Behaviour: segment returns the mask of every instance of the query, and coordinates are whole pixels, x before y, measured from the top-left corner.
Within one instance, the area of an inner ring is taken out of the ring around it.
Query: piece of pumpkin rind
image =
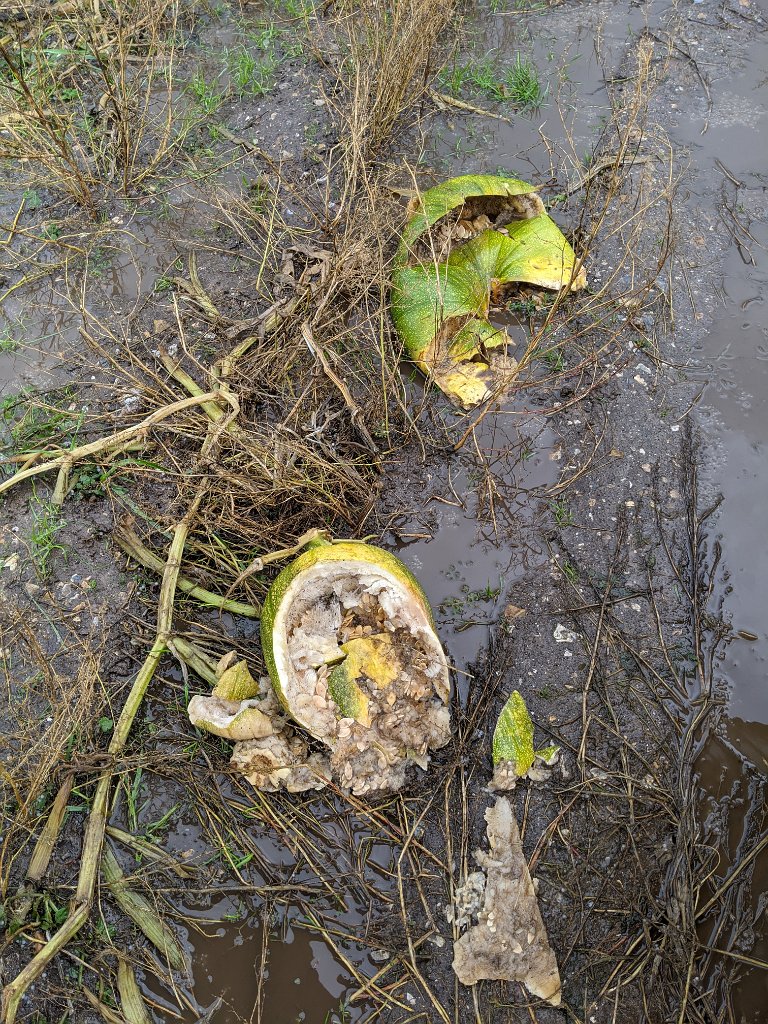
[[[508,699],[498,719],[494,733],[492,747],[492,753],[494,766],[503,761],[511,761],[517,775],[523,776],[533,764],[535,758],[533,742],[534,730],[533,723],[522,696],[515,690]]]
[[[538,192],[536,186],[518,179],[502,177],[497,175],[465,175],[450,179],[420,194],[416,199],[417,207],[410,217],[402,233],[400,246],[398,250],[398,259],[407,259],[408,250],[426,230],[443,217],[472,198],[487,197],[510,197]]]

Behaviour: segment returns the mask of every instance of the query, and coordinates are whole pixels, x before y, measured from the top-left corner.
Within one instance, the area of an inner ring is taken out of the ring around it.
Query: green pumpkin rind
[[[465,175],[450,179],[420,194],[417,199],[417,208],[408,221],[403,231],[396,259],[399,263],[407,260],[410,247],[426,230],[452,210],[462,205],[470,198],[485,196],[511,197],[530,194],[537,191],[536,187],[522,180],[491,175]]]
[[[260,626],[261,643],[266,665],[276,696],[287,713],[292,715],[291,707],[284,694],[274,654],[274,624],[281,604],[290,586],[299,574],[324,562],[351,560],[370,564],[372,568],[384,569],[397,579],[419,604],[426,617],[429,626],[434,630],[434,621],[430,605],[421,585],[401,561],[388,551],[357,541],[346,541],[330,542],[320,540],[314,542],[281,571],[270,587],[264,601]]]
[[[433,377],[440,389],[466,407],[474,406],[486,396],[488,367],[474,361],[494,335],[506,343],[506,338],[488,320],[492,288],[500,284],[524,283],[556,290],[569,285],[575,289],[583,286],[586,280],[583,268],[573,280],[577,257],[555,222],[545,213],[516,221],[511,214],[505,233],[492,228],[455,247],[444,262],[437,264],[428,260],[410,265],[410,249],[428,227],[470,198],[484,196],[517,196],[535,193],[534,187],[526,182],[486,175],[455,178],[422,194],[419,207],[406,224],[396,257],[392,280],[391,310],[393,321],[407,356],[427,375]],[[435,344],[447,322],[456,318],[467,320],[477,338],[473,348],[470,335],[459,350]]]
[[[525,775],[534,763],[535,757],[533,741],[534,726],[522,696],[514,690],[501,712],[493,735],[492,753],[494,765],[504,762],[512,762],[515,772],[519,776]]]

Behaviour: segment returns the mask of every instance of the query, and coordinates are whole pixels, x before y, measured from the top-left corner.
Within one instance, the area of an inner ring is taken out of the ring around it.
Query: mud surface
[[[452,108],[434,111],[394,157],[423,162],[425,179],[499,167],[537,183],[564,230],[576,230],[588,162],[611,150],[601,131],[613,90],[630,87],[638,42],[654,43],[659,83],[650,101],[649,174],[662,182],[672,153],[674,250],[651,302],[601,356],[594,389],[581,387],[579,352],[566,348],[555,391],[539,361],[530,387],[484,417],[460,451],[408,448],[388,463],[375,510],[357,529],[395,551],[423,583],[456,674],[454,706],[462,753],[448,750],[405,793],[418,812],[405,847],[389,826],[328,796],[275,800],[275,815],[226,770],[227,746],[211,744],[191,756],[197,783],[249,822],[247,848],[201,810],[181,777],[191,733],[183,733],[188,681],[169,658],[152,689],[113,809],[111,825],[147,835],[196,874],[188,880],[159,871],[144,878],[191,959],[189,977],[173,982],[148,953],[139,960],[139,979],[154,1020],[290,1022],[612,1020],[614,993],[604,994],[613,951],[645,920],[657,945],[673,844],[670,820],[654,818],[677,768],[657,684],[665,657],[674,663],[692,718],[700,693],[684,583],[706,565],[708,681],[720,704],[694,754],[700,828],[720,858],[713,871],[720,880],[763,831],[768,705],[764,595],[768,563],[761,512],[768,498],[764,463],[768,441],[768,230],[766,224],[766,0],[717,5],[619,2],[544,7],[473,6],[466,13],[468,58],[523,52],[535,63],[549,92],[539,109],[500,121]],[[98,317],[143,329],[168,312],[169,283],[195,250],[206,288],[243,316],[260,273],[257,259],[238,252],[201,176],[178,175],[153,195],[113,204],[83,263],[19,287],[10,256],[3,280],[7,342],[0,347],[0,390],[8,454],[19,441],[14,394],[64,388],[69,414],[88,424],[92,354],[78,328],[90,326],[67,295],[81,291]],[[493,722],[512,687],[525,693],[540,737],[563,745],[562,768],[550,784],[516,792],[526,854],[540,879],[542,912],[559,964],[568,1011],[530,1007],[517,986],[484,995],[479,1019],[468,992],[457,990],[450,967],[453,936],[444,909],[483,837]],[[83,643],[104,653],[105,718],[114,720],[147,640],[152,577],[129,569],[110,539],[114,508],[85,482],[64,508],[64,524],[43,570],[31,536],[45,487],[0,498],[0,592],[8,618],[24,617],[51,658]],[[228,106],[225,124],[283,161],[308,188],[324,188],[324,152],[336,139],[319,86],[326,72],[314,61],[287,57],[267,95]],[[738,909],[752,923],[715,942],[744,960],[734,1002],[737,1020],[765,1020],[767,939],[764,918],[765,852]],[[49,971],[25,1001],[25,1019],[42,1020],[59,1005],[73,1022],[98,1019],[82,1000],[66,1005],[72,974]],[[71,814],[48,880],[69,896],[76,878],[80,819]],[[235,146],[218,180],[228,190],[263,172],[256,157]],[[609,238],[591,251],[587,267],[593,289],[611,279],[617,250]],[[36,230],[49,218],[70,225],[53,196],[40,192],[41,206],[23,212],[21,223]],[[253,621],[211,615],[210,622],[247,648],[257,646]],[[622,1006],[622,1021],[667,1020],[635,991]],[[200,52],[232,41],[225,15],[201,29]],[[12,222],[22,198],[10,170],[3,179],[3,224]],[[381,1016],[367,983],[387,964],[398,966],[380,982],[394,999]],[[622,656],[597,667],[603,612]],[[7,692],[31,675],[31,647],[18,646]],[[667,211],[662,204],[647,212],[648,246],[665,231]],[[467,86],[460,96],[478,107],[506,115],[508,107]],[[5,958],[4,984],[27,958],[38,933]],[[112,408],[133,415],[142,400],[121,382]],[[693,985],[704,1011],[714,951]],[[628,795],[616,780],[622,771],[645,781],[645,791]],[[690,544],[690,517],[711,507],[723,499]],[[411,932],[397,919],[401,892],[414,906]],[[521,344],[529,329],[525,314],[509,317]],[[146,869],[132,853],[119,849],[124,871]],[[466,424],[442,409],[453,442]],[[451,775],[445,789],[435,798],[434,772]],[[301,205],[289,200],[285,220],[301,221]],[[103,928],[120,927],[105,899]],[[422,400],[421,383],[407,382],[415,408]],[[308,840],[287,839],[278,817]],[[578,759],[587,714],[586,767]],[[411,873],[414,845],[425,868]]]

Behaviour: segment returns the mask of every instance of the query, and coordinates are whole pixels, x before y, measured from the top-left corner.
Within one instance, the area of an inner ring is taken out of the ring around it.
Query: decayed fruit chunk
[[[586,274],[560,229],[547,214],[534,186],[520,180],[489,175],[470,175],[452,179],[423,193],[413,207],[398,250],[392,280],[392,318],[407,355],[457,404],[469,409],[489,397],[501,374],[513,374],[517,363],[506,353],[510,337],[489,321],[490,304],[502,298],[506,287],[521,283],[557,290],[566,287],[574,291],[586,286]]]
[[[357,541],[329,542],[317,539],[278,575],[265,600],[261,625],[262,646],[273,687],[283,709],[291,719],[330,749],[330,766],[341,785],[357,793],[397,788],[403,784],[408,763],[425,764],[428,751],[444,746],[450,735],[448,663],[436,633],[429,604],[419,583],[392,553]]]

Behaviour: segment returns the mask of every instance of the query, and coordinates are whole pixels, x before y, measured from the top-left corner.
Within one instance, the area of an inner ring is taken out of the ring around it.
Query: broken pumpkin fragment
[[[401,788],[411,763],[426,769],[430,751],[446,745],[450,737],[448,662],[436,634],[429,604],[418,582],[393,554],[358,541],[331,542],[318,537],[276,578],[265,599],[261,622],[261,639],[272,688],[260,693],[245,664],[226,657],[217,666],[217,685],[210,697],[195,696],[188,707],[192,723],[218,735],[238,741],[231,761],[257,788],[298,790],[321,787],[334,777],[342,787],[357,794]],[[312,753],[296,726],[322,743],[329,753]]]
[[[494,806],[485,811],[490,852],[477,851],[474,858],[486,874],[482,908],[477,911],[477,924],[472,926],[455,942],[453,968],[461,983],[470,986],[482,980],[520,981],[534,995],[557,1007],[561,999],[561,985],[556,958],[549,942],[522,847],[517,822],[508,798],[498,797]]]
[[[422,194],[413,209],[403,232],[392,280],[392,317],[407,354],[452,400],[469,409],[488,398],[499,374],[513,372],[517,363],[506,354],[509,335],[489,321],[490,304],[500,302],[509,286],[522,283],[555,290],[584,288],[587,276],[561,231],[547,214],[534,186],[519,180],[488,175],[472,175],[454,178]]]
[[[518,691],[513,691],[501,712],[494,732],[492,748],[494,771],[491,788],[497,790],[513,790],[519,778],[526,777],[533,781],[544,781],[550,774],[549,767],[555,764],[559,756],[559,747],[553,745],[534,749],[534,726],[524,700]]]
[[[246,661],[238,659],[234,651],[220,660],[216,668],[217,683],[209,696],[197,695],[192,698],[188,706],[188,714],[191,724],[210,733],[235,742],[265,737],[274,733],[273,723],[264,712],[258,699],[259,685],[251,674]]]
[[[450,734],[448,662],[436,634],[429,604],[417,580],[393,554],[358,541],[329,542],[319,538],[278,575],[265,600],[261,625],[262,646],[275,693],[288,717],[330,749],[330,768],[341,786],[356,793],[397,789],[405,782],[405,770],[410,763],[425,765],[428,752],[447,744]]]

